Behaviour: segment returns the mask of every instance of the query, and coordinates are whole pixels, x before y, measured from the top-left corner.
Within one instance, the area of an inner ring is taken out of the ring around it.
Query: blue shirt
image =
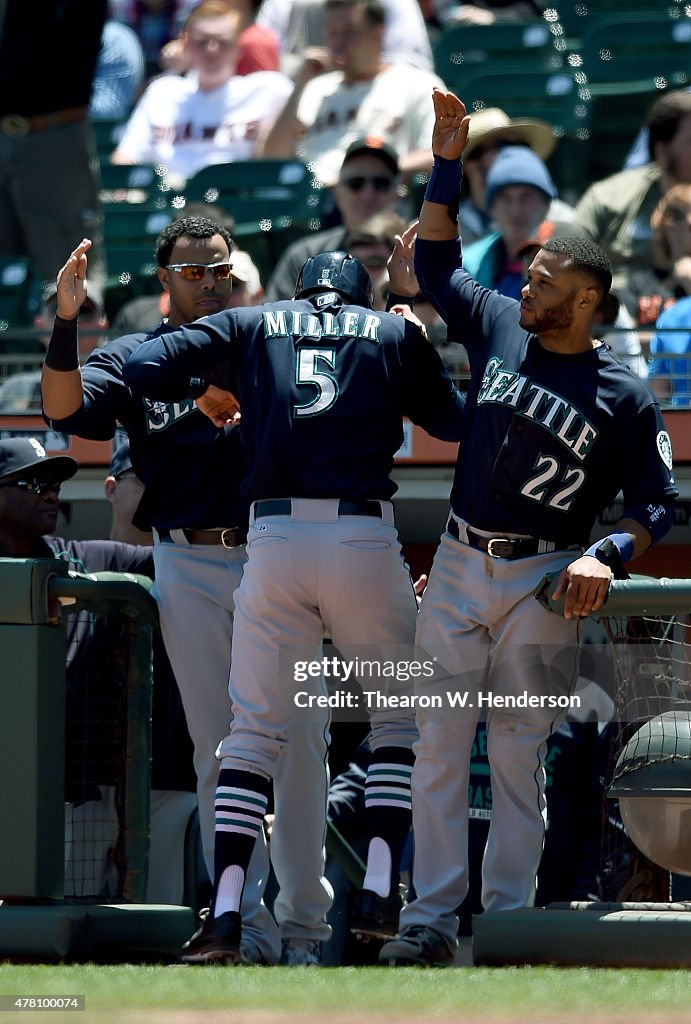
[[[676,358],[672,359],[658,358],[662,353],[677,356],[691,352],[691,297],[686,297],[664,310],[658,319],[656,325],[656,333],[651,340],[650,349],[651,356],[659,356],[650,362],[649,377],[663,377],[668,381],[672,407],[687,407],[691,405],[691,360]],[[671,331],[664,328],[673,328],[677,330]]]

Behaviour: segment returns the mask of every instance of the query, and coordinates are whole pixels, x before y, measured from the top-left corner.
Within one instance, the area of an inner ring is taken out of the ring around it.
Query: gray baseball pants
[[[571,550],[512,560],[494,558],[443,533],[420,609],[416,640],[417,656],[436,658],[440,667],[436,680],[416,680],[416,693],[442,697],[442,708],[418,709],[419,738],[412,778],[413,831],[415,844],[413,882],[417,898],[402,910],[401,930],[413,925],[431,926],[454,945],[458,923],[455,912],[468,890],[468,797],[470,756],[477,720],[487,711],[487,739],[493,801],[491,822],[482,870],[482,900],[485,910],[509,910],[532,904],[544,836],[545,784],[543,765],[547,739],[566,712],[550,707],[509,708],[480,706],[479,695],[568,695],[576,679],[578,623],[545,610],[532,595],[543,574],[563,569],[577,555]],[[447,694],[468,694],[466,707],[452,706]],[[468,524],[459,521],[461,539]]]

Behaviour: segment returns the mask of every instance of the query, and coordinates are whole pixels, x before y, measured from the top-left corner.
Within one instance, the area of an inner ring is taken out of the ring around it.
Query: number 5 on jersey
[[[335,371],[336,352],[335,348],[300,348],[297,353],[298,357],[296,365],[296,381],[298,385],[309,385],[317,388],[317,393],[307,403],[293,406],[293,416],[298,417],[314,416],[325,412],[334,404],[338,397],[338,383],[335,376],[324,369],[324,364]]]

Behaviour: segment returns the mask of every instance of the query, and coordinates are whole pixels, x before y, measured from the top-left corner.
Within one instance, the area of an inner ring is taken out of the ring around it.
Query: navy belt
[[[375,500],[341,500],[338,504],[338,515],[368,516],[382,518],[381,502]],[[292,512],[292,499],[286,499],[275,499],[259,500],[254,503],[254,513],[255,519],[268,516],[290,516]]]
[[[247,529],[243,527],[233,527],[229,528],[209,529],[182,528],[182,532],[189,544],[210,546],[215,545],[221,545],[227,548],[233,548],[245,544],[247,540]],[[169,529],[157,529],[159,543],[176,543]]]
[[[513,560],[551,552],[557,549],[558,545],[554,542],[541,540],[533,538],[486,537],[467,527],[467,542],[468,546],[486,553],[491,557],[509,560]],[[447,532],[457,540],[461,541],[458,523],[452,516],[447,524]]]

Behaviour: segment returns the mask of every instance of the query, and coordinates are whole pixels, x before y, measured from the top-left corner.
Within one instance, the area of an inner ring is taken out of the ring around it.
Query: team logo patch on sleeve
[[[658,451],[663,462],[671,472],[673,465],[673,457],[671,441],[667,431],[660,431],[657,436],[656,441]]]

